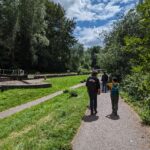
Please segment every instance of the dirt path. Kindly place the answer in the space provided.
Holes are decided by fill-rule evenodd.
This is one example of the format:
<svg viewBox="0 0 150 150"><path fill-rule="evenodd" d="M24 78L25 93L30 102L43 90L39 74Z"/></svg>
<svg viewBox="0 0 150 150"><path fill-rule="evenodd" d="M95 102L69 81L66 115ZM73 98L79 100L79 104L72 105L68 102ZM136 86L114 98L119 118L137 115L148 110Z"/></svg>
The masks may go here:
<svg viewBox="0 0 150 150"><path fill-rule="evenodd" d="M119 106L119 118L115 120L112 119L108 116L111 112L111 106L109 94L101 94L98 99L98 112L97 116L93 116L93 117L89 116L89 110L83 118L83 121L78 133L77 134L72 143L73 145L73 150L150 150L150 128L146 127L143 127L140 122L140 120L136 113L125 103L121 100L120 99Z"/></svg>
<svg viewBox="0 0 150 150"><path fill-rule="evenodd" d="M57 96L62 94L63 92L64 91L59 91L57 92L56 92L47 96L43 97L33 101L17 106L9 109L2 112L0 112L0 119L2 119L10 116L16 113L31 107L37 105L41 103L49 100ZM70 89L75 89L81 87L85 85L85 83L81 83L83 84L80 84L70 87Z"/></svg>

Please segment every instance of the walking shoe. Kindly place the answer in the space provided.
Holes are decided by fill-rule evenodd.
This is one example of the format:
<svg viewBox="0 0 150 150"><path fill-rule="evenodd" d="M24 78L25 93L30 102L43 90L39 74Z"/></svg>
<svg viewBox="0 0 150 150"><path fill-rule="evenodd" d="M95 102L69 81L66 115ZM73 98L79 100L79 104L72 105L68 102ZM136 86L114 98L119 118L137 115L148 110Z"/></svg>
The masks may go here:
<svg viewBox="0 0 150 150"><path fill-rule="evenodd" d="M115 111L114 116L118 116L117 111L116 113Z"/></svg>
<svg viewBox="0 0 150 150"><path fill-rule="evenodd" d="M93 115L93 111L92 110L90 115Z"/></svg>
<svg viewBox="0 0 150 150"><path fill-rule="evenodd" d="M95 112L96 115L98 113L96 109Z"/></svg>

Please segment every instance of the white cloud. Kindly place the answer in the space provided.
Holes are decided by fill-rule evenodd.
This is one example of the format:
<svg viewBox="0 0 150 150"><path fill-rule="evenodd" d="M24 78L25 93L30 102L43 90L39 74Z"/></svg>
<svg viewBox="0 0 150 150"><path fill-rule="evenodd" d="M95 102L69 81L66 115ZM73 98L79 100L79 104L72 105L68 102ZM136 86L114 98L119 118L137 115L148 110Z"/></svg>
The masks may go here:
<svg viewBox="0 0 150 150"><path fill-rule="evenodd" d="M101 20L105 20L110 18L117 14L117 13L121 11L121 9L119 5L114 5L114 3L110 2L106 4L101 2L94 4L89 0L55 0L56 3L60 2L59 3L65 8L67 15L67 17L72 18L76 18L77 21L86 21Z"/></svg>
<svg viewBox="0 0 150 150"><path fill-rule="evenodd" d="M111 31L114 20L111 21L105 25L103 26L91 28L84 27L82 28L78 26L77 27L75 30L75 35L80 43L84 44L86 48L87 47L90 47L96 45L102 45L103 41L103 31L107 31L107 32Z"/></svg>
<svg viewBox="0 0 150 150"><path fill-rule="evenodd" d="M65 8L67 17L72 18L70 19L75 18L78 23L78 21L85 22L83 21L88 21L94 26L94 22L97 21L101 21L103 22L104 20L109 23L103 25L104 26L94 27L91 28L86 26L87 25L80 27L82 26L77 26L74 33L79 42L85 45L85 47L90 47L96 45L103 45L103 37L100 38L99 34L103 32L101 31L110 31L112 28L112 23L115 21L111 19L117 15L118 14L126 14L129 10L135 6L135 4L140 0L54 0L54 2L59 3ZM108 21L108 19L112 20L109 22Z"/></svg>

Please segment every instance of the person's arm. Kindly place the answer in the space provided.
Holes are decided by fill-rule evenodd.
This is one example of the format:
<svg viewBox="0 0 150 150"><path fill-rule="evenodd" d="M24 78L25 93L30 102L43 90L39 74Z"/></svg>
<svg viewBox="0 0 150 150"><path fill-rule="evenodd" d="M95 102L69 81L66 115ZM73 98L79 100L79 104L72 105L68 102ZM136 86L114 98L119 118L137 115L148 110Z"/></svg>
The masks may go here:
<svg viewBox="0 0 150 150"><path fill-rule="evenodd" d="M102 74L101 81L103 81L103 77L104 78Z"/></svg>
<svg viewBox="0 0 150 150"><path fill-rule="evenodd" d="M100 95L101 94L101 90L99 88L97 94Z"/></svg>
<svg viewBox="0 0 150 150"><path fill-rule="evenodd" d="M97 81L97 93L99 96L101 92L100 87L100 82L98 78Z"/></svg>
<svg viewBox="0 0 150 150"><path fill-rule="evenodd" d="M88 78L86 82L86 88L88 86L89 78Z"/></svg>
<svg viewBox="0 0 150 150"><path fill-rule="evenodd" d="M106 75L107 83L108 81L108 75Z"/></svg>

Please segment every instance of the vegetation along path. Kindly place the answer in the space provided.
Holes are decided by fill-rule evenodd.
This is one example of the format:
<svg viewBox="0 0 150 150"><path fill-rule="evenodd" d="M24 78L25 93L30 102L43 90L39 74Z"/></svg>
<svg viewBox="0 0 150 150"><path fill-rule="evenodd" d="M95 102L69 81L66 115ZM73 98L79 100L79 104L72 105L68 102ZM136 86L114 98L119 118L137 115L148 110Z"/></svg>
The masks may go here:
<svg viewBox="0 0 150 150"><path fill-rule="evenodd" d="M63 91L60 91L56 92L47 96L40 98L34 101L29 102L25 104L20 105L9 109L2 112L0 112L0 119L2 119L12 115L23 110L39 104L41 103L49 100L56 96L57 96L63 93ZM82 83L71 87L70 89L75 89L81 87L85 85L85 83Z"/></svg>
<svg viewBox="0 0 150 150"><path fill-rule="evenodd" d="M109 115L111 112L111 104L109 94L101 94L98 99L98 114L95 116L88 116L89 112L88 111L84 117L83 116L83 121L79 131L72 143L73 145L73 150L150 150L150 130L148 127L142 126L139 118L133 110L126 104L122 101L120 99L119 110L119 117L117 118L110 118Z"/></svg>

